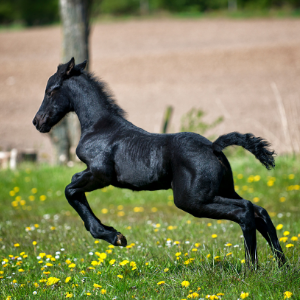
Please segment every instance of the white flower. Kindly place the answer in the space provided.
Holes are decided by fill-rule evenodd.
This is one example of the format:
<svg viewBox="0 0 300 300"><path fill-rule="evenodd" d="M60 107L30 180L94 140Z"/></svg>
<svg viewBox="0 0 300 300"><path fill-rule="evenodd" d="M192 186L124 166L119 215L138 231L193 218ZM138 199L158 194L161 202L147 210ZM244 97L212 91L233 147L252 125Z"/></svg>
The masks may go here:
<svg viewBox="0 0 300 300"><path fill-rule="evenodd" d="M93 252L89 252L89 255L93 255Z"/></svg>
<svg viewBox="0 0 300 300"><path fill-rule="evenodd" d="M61 251L65 251L65 249L63 248L61 248Z"/></svg>
<svg viewBox="0 0 300 300"><path fill-rule="evenodd" d="M60 257L61 256L57 255L56 254L55 259L59 259Z"/></svg>
<svg viewBox="0 0 300 300"><path fill-rule="evenodd" d="M185 241L185 244L189 244L191 242L189 241Z"/></svg>
<svg viewBox="0 0 300 300"><path fill-rule="evenodd" d="M37 256L37 259L40 260L42 258L39 256Z"/></svg>
<svg viewBox="0 0 300 300"><path fill-rule="evenodd" d="M57 255L61 254L61 252L59 251L57 251L56 254Z"/></svg>
<svg viewBox="0 0 300 300"><path fill-rule="evenodd" d="M35 291L34 290L33 295L36 295L37 293L37 291Z"/></svg>

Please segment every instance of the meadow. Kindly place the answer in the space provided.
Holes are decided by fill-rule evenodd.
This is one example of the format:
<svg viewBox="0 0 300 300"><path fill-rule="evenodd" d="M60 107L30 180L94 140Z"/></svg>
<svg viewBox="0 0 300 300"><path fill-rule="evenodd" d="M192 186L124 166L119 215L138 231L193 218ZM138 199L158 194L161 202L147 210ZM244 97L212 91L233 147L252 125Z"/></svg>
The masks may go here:
<svg viewBox="0 0 300 300"><path fill-rule="evenodd" d="M268 171L249 154L242 157L230 159L234 174L236 190L242 196L267 209L276 227L279 239L289 263L289 267L278 268L271 251L265 240L257 233L258 246L259 269L255 271L246 268L242 232L237 224L223 220L197 219L175 207L171 190L152 192L135 192L109 187L87 194L91 207L104 224L115 227L127 237L128 247L115 247L103 241L93 239L85 229L82 221L65 199L64 188L70 181L73 174L84 169L84 165L77 165L73 168L43 165L21 165L17 171L4 170L0 171L0 299L62 299L66 298L89 299L290 299L300 299L300 206L299 201L300 179L300 166L295 157L277 157L275 170Z"/></svg>

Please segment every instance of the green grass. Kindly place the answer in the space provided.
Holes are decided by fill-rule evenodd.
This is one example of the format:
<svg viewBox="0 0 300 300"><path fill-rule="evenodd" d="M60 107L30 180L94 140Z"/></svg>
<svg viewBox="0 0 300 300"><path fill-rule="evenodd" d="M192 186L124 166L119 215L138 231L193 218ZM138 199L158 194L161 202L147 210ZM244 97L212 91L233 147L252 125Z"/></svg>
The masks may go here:
<svg viewBox="0 0 300 300"><path fill-rule="evenodd" d="M110 248L108 243L101 241L95 241L85 229L81 220L69 205L64 196L64 188L70 181L72 175L84 168L82 164L73 168L30 165L21 167L17 172L0 171L0 255L2 263L0 267L0 298L5 300L9 296L13 299L62 299L69 295L78 299L188 299L193 297L197 299L220 293L219 299L241 299L241 292L249 293L248 299L283 299L286 291L293 292L292 299L300 299L299 251L300 247L299 189L300 167L296 159L283 157L277 157L277 168L269 173L251 156L247 155L243 158L230 159L238 191L244 198L256 201L268 210L276 226L282 224L283 228L278 231L278 237L284 237L284 231L289 231L288 240L281 243L291 268L278 269L271 252L262 237L258 234L258 253L260 268L256 271L248 271L243 262L244 254L242 232L237 224L222 220L197 219L181 211L174 206L172 199L172 191L142 192L137 193L110 187L86 195L94 211L104 224L113 226L127 237L129 248ZM60 279L56 284L50 284L51 276ZM191 285L184 287L180 284L185 280ZM65 282L67 277L71 277L70 282ZM295 245L287 248L287 244ZM101 288L93 286L97 283ZM233 245L225 246L228 242ZM47 262L53 266L46 266ZM214 233L217 237L211 238ZM158 285L162 280L164 284Z"/></svg>

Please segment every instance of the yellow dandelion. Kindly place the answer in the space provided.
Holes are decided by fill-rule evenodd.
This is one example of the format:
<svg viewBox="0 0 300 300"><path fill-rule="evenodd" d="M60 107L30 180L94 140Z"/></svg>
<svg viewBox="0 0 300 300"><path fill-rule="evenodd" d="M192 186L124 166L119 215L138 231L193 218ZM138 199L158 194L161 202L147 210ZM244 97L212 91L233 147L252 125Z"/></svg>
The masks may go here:
<svg viewBox="0 0 300 300"><path fill-rule="evenodd" d="M298 241L298 237L294 236L291 238L291 241Z"/></svg>
<svg viewBox="0 0 300 300"><path fill-rule="evenodd" d="M94 283L93 287L94 285L94 288L101 288L102 286L98 284Z"/></svg>
<svg viewBox="0 0 300 300"><path fill-rule="evenodd" d="M68 283L71 279L71 277L67 277L65 280L65 283Z"/></svg>
<svg viewBox="0 0 300 300"><path fill-rule="evenodd" d="M100 211L104 214L107 214L108 213L108 209L104 208Z"/></svg>
<svg viewBox="0 0 300 300"><path fill-rule="evenodd" d="M19 243L15 243L14 246L15 247L19 247L21 245Z"/></svg>
<svg viewBox="0 0 300 300"><path fill-rule="evenodd" d="M156 284L159 285L164 285L165 283L165 281L160 281Z"/></svg>
<svg viewBox="0 0 300 300"><path fill-rule="evenodd" d="M284 299L292 298L290 297L293 295L292 292L286 291L284 294Z"/></svg>
<svg viewBox="0 0 300 300"><path fill-rule="evenodd" d="M288 231L284 231L283 235L286 236L290 234L290 232Z"/></svg>
<svg viewBox="0 0 300 300"><path fill-rule="evenodd" d="M164 272L168 272L169 270L169 268L165 268L164 271Z"/></svg>
<svg viewBox="0 0 300 300"><path fill-rule="evenodd" d="M285 202L286 200L286 198L284 197L280 197L279 201L280 199L280 202Z"/></svg>
<svg viewBox="0 0 300 300"><path fill-rule="evenodd" d="M68 292L65 294L65 298L72 298L73 296L73 294Z"/></svg>
<svg viewBox="0 0 300 300"><path fill-rule="evenodd" d="M212 226L212 223L207 223L208 228L209 227Z"/></svg>
<svg viewBox="0 0 300 300"><path fill-rule="evenodd" d="M61 280L59 278L53 277L49 277L46 284L49 285L47 286L53 285L59 282Z"/></svg>
<svg viewBox="0 0 300 300"><path fill-rule="evenodd" d="M18 269L19 272L24 272L24 270L22 269Z"/></svg>
<svg viewBox="0 0 300 300"><path fill-rule="evenodd" d="M278 224L276 227L276 230L280 230L284 227L283 226L282 224Z"/></svg>
<svg viewBox="0 0 300 300"><path fill-rule="evenodd" d="M261 200L257 197L254 197L253 200L253 202L257 203L258 202Z"/></svg>
<svg viewBox="0 0 300 300"><path fill-rule="evenodd" d="M194 292L190 294L186 297L189 298L198 298L199 296L199 294L195 292Z"/></svg>
<svg viewBox="0 0 300 300"><path fill-rule="evenodd" d="M45 195L41 195L40 198L41 201L45 201L47 197Z"/></svg>
<svg viewBox="0 0 300 300"><path fill-rule="evenodd" d="M182 281L181 286L184 287L188 287L190 285L189 281Z"/></svg>
<svg viewBox="0 0 300 300"><path fill-rule="evenodd" d="M213 238L217 238L217 234L212 234L211 237Z"/></svg>
<svg viewBox="0 0 300 300"><path fill-rule="evenodd" d="M292 244L287 244L286 246L287 248L294 247L294 245Z"/></svg>
<svg viewBox="0 0 300 300"><path fill-rule="evenodd" d="M242 292L240 296L243 300L244 299L248 297L249 295L249 293Z"/></svg>
<svg viewBox="0 0 300 300"><path fill-rule="evenodd" d="M76 266L76 264L74 263L72 263L67 266L70 268L75 268Z"/></svg>
<svg viewBox="0 0 300 300"><path fill-rule="evenodd" d="M129 261L127 260L125 260L121 262L120 261L119 265L123 266L129 263Z"/></svg>
<svg viewBox="0 0 300 300"><path fill-rule="evenodd" d="M31 191L34 195L35 194L37 193L37 188L32 188Z"/></svg>
<svg viewBox="0 0 300 300"><path fill-rule="evenodd" d="M151 210L153 212L157 212L159 210L155 207L152 207Z"/></svg>
<svg viewBox="0 0 300 300"><path fill-rule="evenodd" d="M288 237L282 237L278 240L283 242L285 243L286 241L287 243Z"/></svg>
<svg viewBox="0 0 300 300"><path fill-rule="evenodd" d="M106 294L106 290L104 289L102 289L101 292L101 294Z"/></svg>
<svg viewBox="0 0 300 300"><path fill-rule="evenodd" d="M123 275L117 275L118 278L123 279Z"/></svg>

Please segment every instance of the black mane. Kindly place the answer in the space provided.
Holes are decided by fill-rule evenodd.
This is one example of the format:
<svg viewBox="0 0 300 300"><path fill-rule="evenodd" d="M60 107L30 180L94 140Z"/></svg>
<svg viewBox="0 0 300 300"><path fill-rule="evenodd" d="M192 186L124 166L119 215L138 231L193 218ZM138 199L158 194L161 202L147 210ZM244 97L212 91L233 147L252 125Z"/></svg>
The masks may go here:
<svg viewBox="0 0 300 300"><path fill-rule="evenodd" d="M86 75L88 79L98 91L101 96L101 100L104 101L105 104L108 109L112 114L120 116L124 118L126 118L126 112L117 104L112 92L111 91L108 86L104 81L98 79L94 74L89 72L83 71L82 73Z"/></svg>

